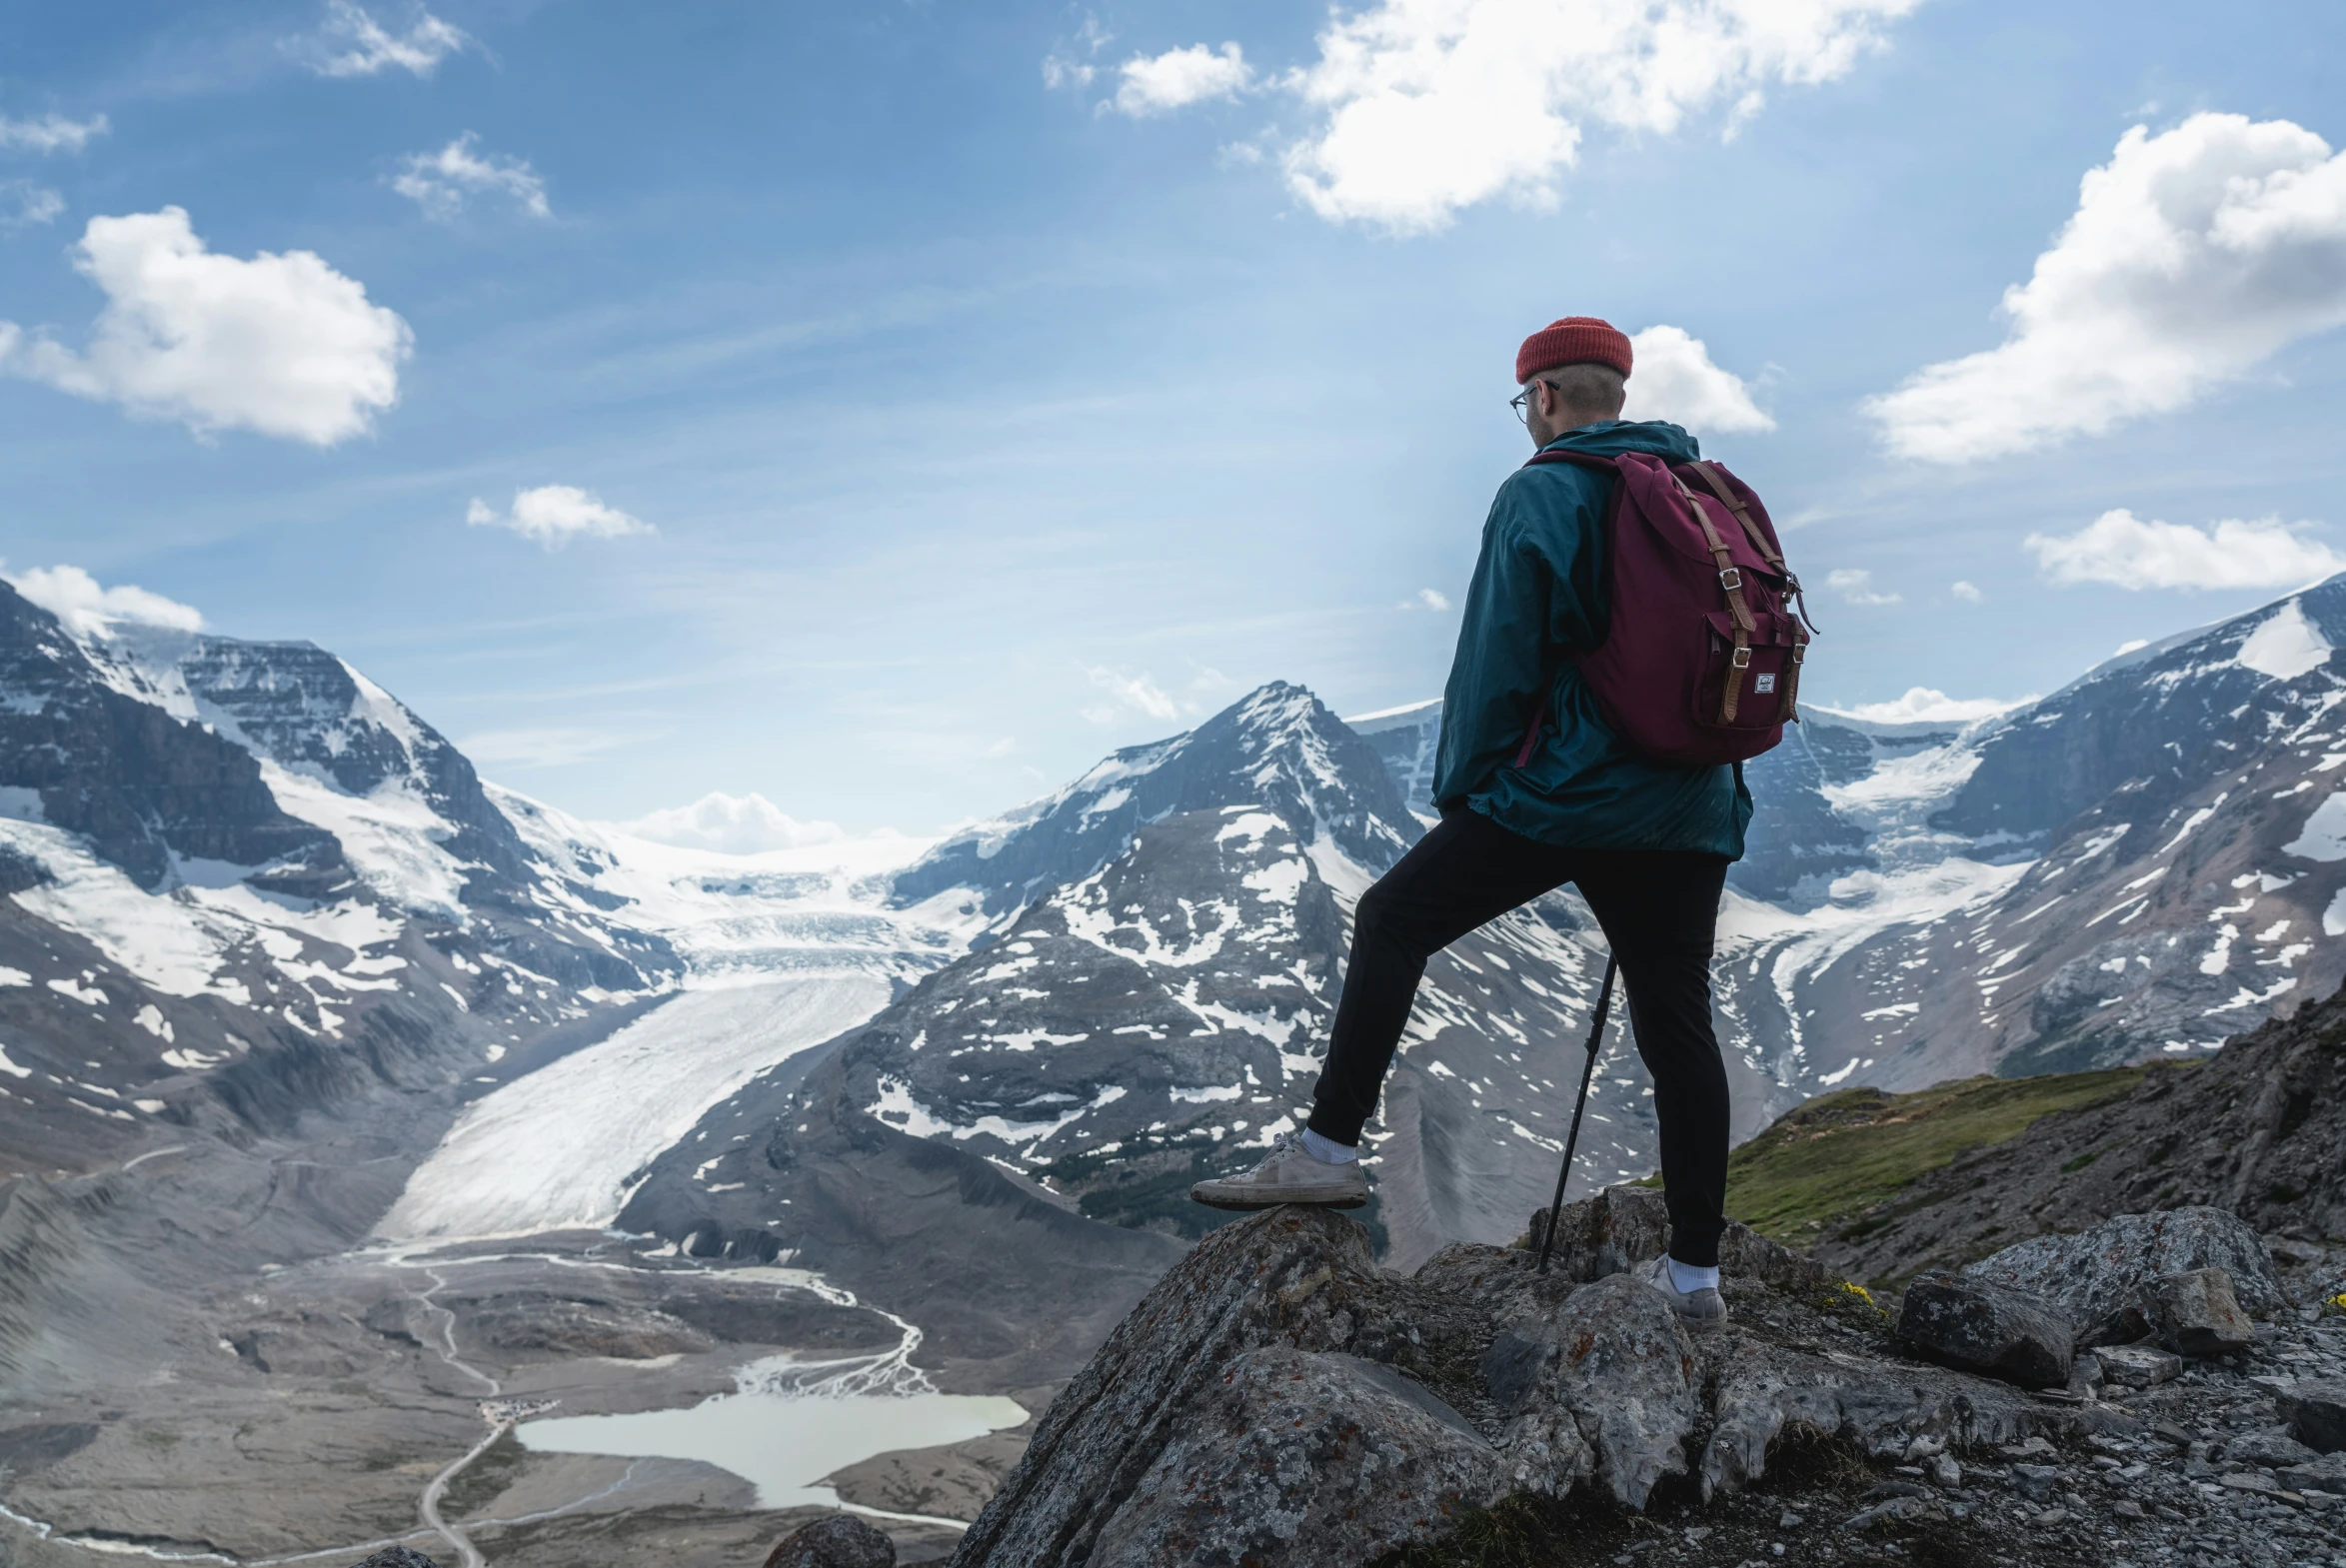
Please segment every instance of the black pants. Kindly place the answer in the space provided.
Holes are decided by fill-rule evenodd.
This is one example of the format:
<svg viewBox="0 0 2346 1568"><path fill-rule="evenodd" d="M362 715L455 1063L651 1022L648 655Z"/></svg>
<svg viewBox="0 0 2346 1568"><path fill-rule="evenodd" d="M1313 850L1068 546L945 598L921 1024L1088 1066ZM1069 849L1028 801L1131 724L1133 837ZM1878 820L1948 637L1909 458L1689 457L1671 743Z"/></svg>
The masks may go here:
<svg viewBox="0 0 2346 1568"><path fill-rule="evenodd" d="M1729 1091L1711 1020L1709 966L1727 861L1721 856L1683 852L1559 848L1526 838L1469 809L1445 816L1358 903L1349 964L1308 1126L1326 1139L1354 1145L1373 1111L1429 955L1496 916L1567 882L1576 884L1605 931L1626 986L1635 1043L1652 1079L1666 1197L1672 1224L1671 1255L1689 1266L1715 1266L1721 1230L1729 1129Z"/></svg>

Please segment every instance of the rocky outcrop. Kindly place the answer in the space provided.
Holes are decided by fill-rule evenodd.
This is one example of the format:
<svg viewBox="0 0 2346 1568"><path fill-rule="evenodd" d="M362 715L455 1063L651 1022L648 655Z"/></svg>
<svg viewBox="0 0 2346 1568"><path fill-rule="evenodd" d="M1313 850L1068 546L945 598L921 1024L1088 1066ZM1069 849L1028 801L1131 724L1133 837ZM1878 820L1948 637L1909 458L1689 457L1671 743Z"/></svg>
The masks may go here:
<svg viewBox="0 0 2346 1568"><path fill-rule="evenodd" d="M1859 1452L1900 1459L1919 1441L1937 1448L2020 1439L2046 1419L2017 1389L1885 1355L1878 1310L1791 1254L1733 1226L1727 1291L1740 1316L1724 1332L1691 1337L1660 1295L1622 1270L1655 1255L1663 1227L1658 1193L1616 1188L1562 1212L1552 1272L1540 1277L1528 1247L1451 1246L1408 1277L1376 1270L1359 1226L1329 1211L1282 1208L1211 1233L1148 1295L1044 1417L1025 1458L967 1536L955 1564L1116 1565L1234 1562L1343 1568L1446 1538L1465 1519L1506 1499L1590 1496L1636 1511L1663 1494L1699 1498L1730 1494L1767 1475L1771 1452L1788 1434L1827 1435Z"/></svg>
<svg viewBox="0 0 2346 1568"><path fill-rule="evenodd" d="M415 1550L402 1546L392 1546L374 1553L355 1566L355 1568L439 1568L434 1560Z"/></svg>
<svg viewBox="0 0 2346 1568"><path fill-rule="evenodd" d="M2264 1317L2281 1308L2284 1299L2269 1251L2257 1233L2231 1213L2204 1205L2147 1214L2124 1214L2077 1234L2039 1237L2003 1249L1963 1270L1967 1279L2037 1295L2058 1305L2088 1344L2140 1338L2151 1322L2146 1307L2153 1287L2166 1276L2210 1268L2225 1271L2241 1305Z"/></svg>

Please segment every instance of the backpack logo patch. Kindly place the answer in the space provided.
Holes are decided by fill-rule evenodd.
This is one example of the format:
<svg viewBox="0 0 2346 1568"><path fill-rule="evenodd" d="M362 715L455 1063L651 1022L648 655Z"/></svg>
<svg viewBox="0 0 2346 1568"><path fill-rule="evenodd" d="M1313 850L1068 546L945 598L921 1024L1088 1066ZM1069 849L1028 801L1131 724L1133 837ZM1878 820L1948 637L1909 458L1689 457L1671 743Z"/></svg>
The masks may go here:
<svg viewBox="0 0 2346 1568"><path fill-rule="evenodd" d="M1766 695L1774 693L1776 689L1776 676L1772 674L1761 674L1755 677L1754 690L1756 695Z"/></svg>

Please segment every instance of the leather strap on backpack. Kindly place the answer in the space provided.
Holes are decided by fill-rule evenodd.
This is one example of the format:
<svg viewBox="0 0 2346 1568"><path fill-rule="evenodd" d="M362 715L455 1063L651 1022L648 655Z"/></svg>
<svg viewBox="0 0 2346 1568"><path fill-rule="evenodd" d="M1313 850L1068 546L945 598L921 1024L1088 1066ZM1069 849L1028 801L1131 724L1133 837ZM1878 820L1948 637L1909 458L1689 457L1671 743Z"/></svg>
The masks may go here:
<svg viewBox="0 0 2346 1568"><path fill-rule="evenodd" d="M1748 505L1726 480L1722 472L1713 463L1698 461L1684 466L1692 470L1737 519L1756 550L1775 572L1785 579L1798 613L1779 706L1778 722L1797 722L1796 694L1811 627L1801 626L1808 621L1804 597L1799 582L1750 513ZM1733 693L1729 694L1729 712L1731 717Z"/></svg>
<svg viewBox="0 0 2346 1568"><path fill-rule="evenodd" d="M1734 649L1723 695L1719 723L1732 726L1737 716L1743 674L1751 664L1750 640L1757 627L1743 592L1741 569L1735 565L1729 547L1713 525L1693 492L1673 476L1685 506L1700 528L1715 564L1733 625Z"/></svg>

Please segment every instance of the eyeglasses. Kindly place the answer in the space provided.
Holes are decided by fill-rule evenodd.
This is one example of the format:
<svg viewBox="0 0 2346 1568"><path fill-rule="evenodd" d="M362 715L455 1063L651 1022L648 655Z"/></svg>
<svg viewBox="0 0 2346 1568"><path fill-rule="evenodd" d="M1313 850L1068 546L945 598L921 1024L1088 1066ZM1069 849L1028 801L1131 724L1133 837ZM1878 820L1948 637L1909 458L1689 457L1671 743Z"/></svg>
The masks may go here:
<svg viewBox="0 0 2346 1568"><path fill-rule="evenodd" d="M1536 379L1526 385L1519 393L1509 400L1508 405L1520 423L1527 428L1528 424L1529 406L1532 396L1532 388L1543 384Z"/></svg>

